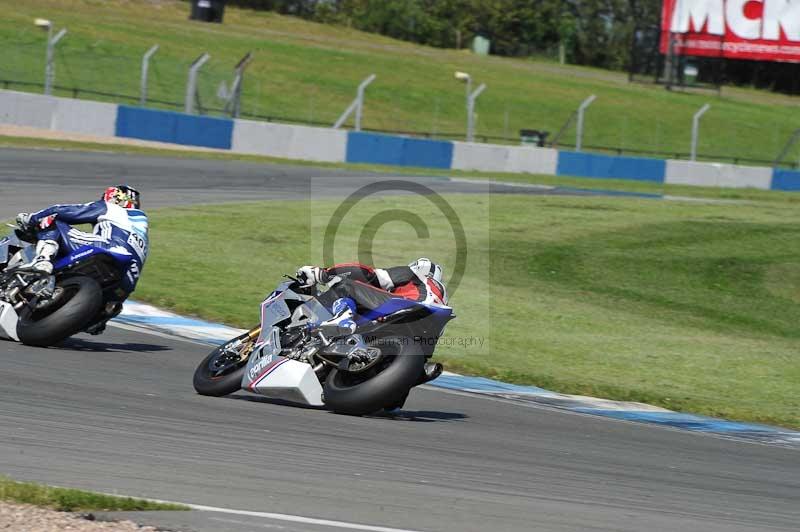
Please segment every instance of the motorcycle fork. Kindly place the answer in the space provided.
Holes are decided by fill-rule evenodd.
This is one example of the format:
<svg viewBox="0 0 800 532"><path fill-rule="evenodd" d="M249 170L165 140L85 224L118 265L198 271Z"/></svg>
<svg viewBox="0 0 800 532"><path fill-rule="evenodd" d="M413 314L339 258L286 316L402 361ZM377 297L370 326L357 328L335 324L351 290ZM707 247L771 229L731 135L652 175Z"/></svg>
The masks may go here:
<svg viewBox="0 0 800 532"><path fill-rule="evenodd" d="M246 360L252 352L256 342L261 334L262 327L259 325L247 332L247 338L243 340L245 347L240 351L240 355L242 360Z"/></svg>
<svg viewBox="0 0 800 532"><path fill-rule="evenodd" d="M260 325L248 331L248 340L252 341L256 341L260 335L261 333L262 328Z"/></svg>

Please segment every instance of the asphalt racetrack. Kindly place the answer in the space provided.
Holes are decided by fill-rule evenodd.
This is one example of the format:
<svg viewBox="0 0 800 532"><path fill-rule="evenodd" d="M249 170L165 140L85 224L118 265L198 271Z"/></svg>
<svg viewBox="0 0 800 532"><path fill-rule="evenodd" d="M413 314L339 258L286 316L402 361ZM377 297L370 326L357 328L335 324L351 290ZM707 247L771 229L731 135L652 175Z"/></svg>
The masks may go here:
<svg viewBox="0 0 800 532"><path fill-rule="evenodd" d="M18 479L239 510L285 514L411 530L449 531L472 530L796 530L800 517L800 453L794 450L739 442L427 389L415 390L400 418L358 418L280 404L242 392L226 399L196 396L190 382L195 366L209 350L206 346L112 327L102 338L79 336L61 348L35 349L4 341L0 358L0 472ZM326 529L288 521L201 512L192 515L153 516L156 522L192 519L193 530L257 530L262 523L294 530Z"/></svg>
<svg viewBox="0 0 800 532"><path fill-rule="evenodd" d="M427 388L416 389L399 417L351 417L283 404L241 392L225 399L196 396L190 382L195 367L209 347L161 335L112 327L101 338L81 335L56 348L38 349L0 340L0 473L24 480L215 507L218 511L169 512L135 516L137 520L173 529L204 531L279 530L422 530L427 531L604 530L659 531L797 530L800 519L800 453L796 450L731 440ZM0 218L12 216L25 199L35 205L82 200L124 170L141 181L153 207L175 202L253 199L260 190L258 179L276 184L270 191L291 197L293 182L302 182L309 169L109 155L19 151L0 151ZM241 177L240 185L208 189L198 184L204 167L209 180ZM48 183L58 181L63 197L54 197ZM160 179L157 170L163 162L172 163L165 171ZM355 179L333 170L332 179Z"/></svg>
<svg viewBox="0 0 800 532"><path fill-rule="evenodd" d="M104 152L89 152L0 148L0 220L13 218L22 209L32 210L55 203L84 203L100 197L105 187L115 184L129 184L141 189L145 209L179 205L279 199L301 199L336 196L337 190L347 190L348 194L361 185L383 179L411 180L423 184L440 193L509 193L595 195L596 191L529 186L491 185L481 182L440 178L403 176L398 178L369 172L284 165L201 159L160 157Z"/></svg>

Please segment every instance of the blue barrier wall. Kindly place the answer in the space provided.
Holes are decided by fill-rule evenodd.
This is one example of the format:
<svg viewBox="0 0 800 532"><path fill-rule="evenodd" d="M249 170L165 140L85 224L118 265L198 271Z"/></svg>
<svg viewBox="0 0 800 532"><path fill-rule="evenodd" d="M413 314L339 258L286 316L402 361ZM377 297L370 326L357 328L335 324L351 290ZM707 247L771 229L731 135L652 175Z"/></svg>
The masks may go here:
<svg viewBox="0 0 800 532"><path fill-rule="evenodd" d="M609 178L638 180L660 182L664 181L666 162L662 160L645 158L619 157L573 152L559 152L557 168L557 175L566 175L597 178Z"/></svg>
<svg viewBox="0 0 800 532"><path fill-rule="evenodd" d="M233 121L229 119L189 115L173 112L124 106L119 106L117 114L116 129L116 136L171 143L223 149L231 149Z"/></svg>
<svg viewBox="0 0 800 532"><path fill-rule="evenodd" d="M800 172L796 171L775 168L773 171L771 190L800 191Z"/></svg>
<svg viewBox="0 0 800 532"><path fill-rule="evenodd" d="M453 155L453 146L452 142L427 140L358 132L348 132L348 138L346 156L346 161L356 163L366 163L450 169Z"/></svg>

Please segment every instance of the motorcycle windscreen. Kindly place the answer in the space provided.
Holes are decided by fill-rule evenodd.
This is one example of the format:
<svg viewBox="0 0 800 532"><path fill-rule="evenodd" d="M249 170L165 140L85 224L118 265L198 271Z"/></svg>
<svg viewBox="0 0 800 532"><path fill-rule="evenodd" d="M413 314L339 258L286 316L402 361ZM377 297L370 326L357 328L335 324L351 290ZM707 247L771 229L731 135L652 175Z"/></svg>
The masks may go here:
<svg viewBox="0 0 800 532"><path fill-rule="evenodd" d="M279 329L273 326L263 340L258 343L248 362L242 380L243 389L269 397L314 406L322 406L322 387L313 369L309 364L279 356L280 346Z"/></svg>
<svg viewBox="0 0 800 532"><path fill-rule="evenodd" d="M257 342L257 346L264 345L271 341L270 336L277 334L274 325L290 317L291 313L283 297L286 292L274 292L271 296L264 301L261 306L261 324L262 330ZM279 340L275 340L278 351L280 351Z"/></svg>

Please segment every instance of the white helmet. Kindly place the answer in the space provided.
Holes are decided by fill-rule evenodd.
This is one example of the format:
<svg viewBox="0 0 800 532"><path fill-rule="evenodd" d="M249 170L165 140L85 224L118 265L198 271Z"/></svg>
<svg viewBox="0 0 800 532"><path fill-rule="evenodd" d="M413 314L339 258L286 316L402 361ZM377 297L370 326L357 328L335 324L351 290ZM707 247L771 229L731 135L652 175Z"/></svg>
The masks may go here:
<svg viewBox="0 0 800 532"><path fill-rule="evenodd" d="M431 278L440 283L442 282L442 268L438 264L434 263L428 258L420 258L409 264L409 268L424 282L427 278Z"/></svg>

